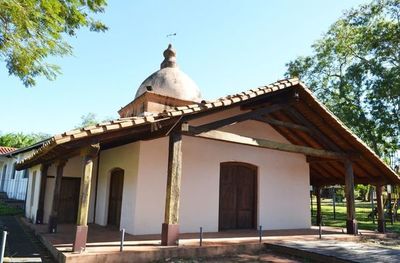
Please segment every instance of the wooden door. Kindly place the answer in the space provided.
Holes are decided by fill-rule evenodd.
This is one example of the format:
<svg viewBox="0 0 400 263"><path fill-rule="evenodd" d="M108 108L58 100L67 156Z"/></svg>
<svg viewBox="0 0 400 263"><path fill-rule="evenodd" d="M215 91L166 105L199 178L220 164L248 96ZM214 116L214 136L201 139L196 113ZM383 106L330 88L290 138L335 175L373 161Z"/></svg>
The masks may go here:
<svg viewBox="0 0 400 263"><path fill-rule="evenodd" d="M253 229L256 225L256 210L257 168L251 165L242 163L222 163L220 169L220 185L219 208L219 230L238 229Z"/></svg>
<svg viewBox="0 0 400 263"><path fill-rule="evenodd" d="M66 177L62 178L61 186L59 204L58 217L59 223L63 223L76 224L77 218L79 203L80 188L81 178Z"/></svg>
<svg viewBox="0 0 400 263"><path fill-rule="evenodd" d="M109 203L108 214L108 225L118 227L119 229L120 223L121 214L122 196L123 188L124 172L122 169L117 169L113 171L112 170L110 181Z"/></svg>

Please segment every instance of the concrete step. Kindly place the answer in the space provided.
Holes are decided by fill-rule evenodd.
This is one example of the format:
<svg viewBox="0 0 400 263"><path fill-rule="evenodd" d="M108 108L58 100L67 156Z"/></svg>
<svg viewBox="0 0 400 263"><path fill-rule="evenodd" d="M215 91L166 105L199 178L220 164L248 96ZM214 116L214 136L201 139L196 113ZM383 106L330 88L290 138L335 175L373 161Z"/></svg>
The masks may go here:
<svg viewBox="0 0 400 263"><path fill-rule="evenodd" d="M265 248L270 251L278 253L280 253L297 257L312 261L313 262L319 262L324 263L328 262L333 263L347 263L351 262L355 263L356 262L350 260L346 260L328 255L326 255L318 253L300 249L295 248L279 244L265 243Z"/></svg>

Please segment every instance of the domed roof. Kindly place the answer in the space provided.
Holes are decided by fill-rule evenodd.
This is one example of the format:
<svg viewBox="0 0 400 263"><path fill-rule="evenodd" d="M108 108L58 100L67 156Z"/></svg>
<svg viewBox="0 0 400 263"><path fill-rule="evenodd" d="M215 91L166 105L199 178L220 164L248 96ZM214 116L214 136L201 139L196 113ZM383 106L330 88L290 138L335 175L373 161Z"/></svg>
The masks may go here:
<svg viewBox="0 0 400 263"><path fill-rule="evenodd" d="M151 75L146 79L142 83L136 93L135 99L141 95L146 92L152 92L158 94L183 100L189 101L200 102L201 100L201 94L199 89L195 82L186 74L179 69L176 60L176 52L170 43L168 47L163 54L165 59L161 64L160 69Z"/></svg>

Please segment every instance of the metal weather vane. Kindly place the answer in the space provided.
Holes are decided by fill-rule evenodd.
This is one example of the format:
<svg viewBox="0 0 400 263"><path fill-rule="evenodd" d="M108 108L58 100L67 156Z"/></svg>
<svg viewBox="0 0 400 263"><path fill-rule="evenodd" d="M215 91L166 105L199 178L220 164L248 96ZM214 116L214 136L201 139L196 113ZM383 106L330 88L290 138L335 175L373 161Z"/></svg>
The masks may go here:
<svg viewBox="0 0 400 263"><path fill-rule="evenodd" d="M172 34L167 34L166 36L167 38L171 38L177 35L177 33L170 33Z"/></svg>

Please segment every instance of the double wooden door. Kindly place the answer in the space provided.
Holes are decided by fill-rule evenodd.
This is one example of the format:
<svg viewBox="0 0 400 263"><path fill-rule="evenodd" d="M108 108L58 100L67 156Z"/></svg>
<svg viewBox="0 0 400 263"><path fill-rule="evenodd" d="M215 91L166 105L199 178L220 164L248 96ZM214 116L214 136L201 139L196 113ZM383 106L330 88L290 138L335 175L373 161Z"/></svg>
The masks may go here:
<svg viewBox="0 0 400 263"><path fill-rule="evenodd" d="M219 208L219 230L242 229L252 229L256 227L256 210L257 168L251 165L242 163L222 163L220 167L220 185Z"/></svg>
<svg viewBox="0 0 400 263"><path fill-rule="evenodd" d="M110 181L109 203L108 214L108 225L110 226L114 226L119 228L120 224L121 215L122 195L123 191L124 171L121 169L117 169L113 171L112 170Z"/></svg>
<svg viewBox="0 0 400 263"><path fill-rule="evenodd" d="M81 179L72 177L63 177L62 179L61 186L59 204L59 208L58 217L59 223L75 224L77 220L78 209L79 203L80 187Z"/></svg>

